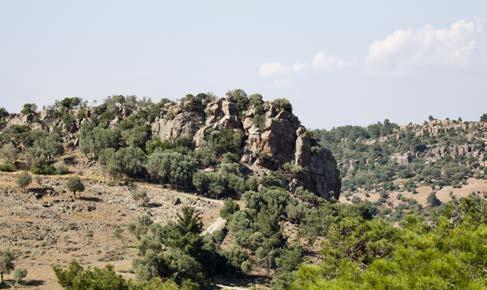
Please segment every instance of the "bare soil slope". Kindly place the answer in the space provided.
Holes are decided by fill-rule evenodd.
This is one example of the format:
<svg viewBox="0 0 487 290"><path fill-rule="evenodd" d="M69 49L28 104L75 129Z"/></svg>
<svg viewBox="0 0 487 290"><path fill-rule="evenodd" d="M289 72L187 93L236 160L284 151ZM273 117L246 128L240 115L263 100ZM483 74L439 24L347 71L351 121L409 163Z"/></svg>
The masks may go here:
<svg viewBox="0 0 487 290"><path fill-rule="evenodd" d="M135 255L135 242L126 229L127 224L135 221L137 217L146 214L162 224L172 221L183 206L193 206L203 219L205 229L217 220L223 202L199 197L166 189L159 185L143 183L135 183L130 186L118 185L103 176L101 171L86 164L81 163L70 167L71 172L84 173L81 177L86 187L85 192L79 194L76 200L65 188L65 181L70 176L41 176L41 185L35 183L23 190L16 185L16 179L20 173L0 173L0 244L2 249L10 248L16 258L15 265L28 271L26 283L21 287L31 289L60 289L52 270L52 265L66 265L75 258L83 265L102 266L108 263L114 265L116 270L128 277L132 277L131 270L131 262ZM131 192L145 190L150 198L149 207L140 207L131 196ZM115 238L114 232L117 227L123 228L122 239ZM11 275L6 275L6 280L11 279Z"/></svg>

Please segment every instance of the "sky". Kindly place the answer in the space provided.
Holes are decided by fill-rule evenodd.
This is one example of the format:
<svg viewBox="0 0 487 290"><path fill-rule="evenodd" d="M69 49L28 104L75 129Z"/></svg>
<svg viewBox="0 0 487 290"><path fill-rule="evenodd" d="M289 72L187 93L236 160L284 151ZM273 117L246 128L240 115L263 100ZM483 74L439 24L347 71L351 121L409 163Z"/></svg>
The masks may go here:
<svg viewBox="0 0 487 290"><path fill-rule="evenodd" d="M50 1L1 0L0 5L0 105L12 112L18 112L24 103L34 102L41 106L51 104L57 99L76 96L92 101L118 94L150 97L156 101L164 97L176 99L189 93L210 92L222 97L228 90L239 88L250 94L261 93L267 100L284 97L292 102L295 113L306 126L312 128L329 128L347 124L366 125L386 118L398 123L421 122L431 115L438 118L461 118L476 121L487 109L487 0L444 1L429 0L385 1L283 1L227 1L148 1L68 0Z"/></svg>

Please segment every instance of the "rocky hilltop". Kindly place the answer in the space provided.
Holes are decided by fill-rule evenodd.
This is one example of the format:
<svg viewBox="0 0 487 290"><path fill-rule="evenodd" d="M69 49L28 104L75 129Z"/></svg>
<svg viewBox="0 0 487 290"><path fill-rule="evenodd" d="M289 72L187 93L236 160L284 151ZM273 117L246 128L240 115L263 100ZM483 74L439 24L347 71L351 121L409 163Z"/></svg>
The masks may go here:
<svg viewBox="0 0 487 290"><path fill-rule="evenodd" d="M285 98L272 101L263 101L261 95L246 96L243 92L236 90L219 99L208 94L190 95L176 102L164 99L159 103L155 104L146 100L138 100L132 97L115 96L108 99L101 105L89 106L76 98L69 98L37 112L33 105L26 105L20 114L3 113L1 127L8 128L27 126L32 129L39 129L51 132L57 130L61 132L65 149L75 150L79 145L79 131L83 123L96 119L97 123L106 122L108 127L114 128L132 118L143 118L146 126L150 127L150 138L157 136L163 141L185 138L192 139L196 150L207 147L210 140L222 130L230 130L242 139L237 153L241 164L247 167L253 174L261 176L284 167L294 167L293 174L288 176L289 187L291 191L301 186L325 198L339 199L341 180L335 159L330 151L320 146L318 141L312 137L292 112L292 105Z"/></svg>

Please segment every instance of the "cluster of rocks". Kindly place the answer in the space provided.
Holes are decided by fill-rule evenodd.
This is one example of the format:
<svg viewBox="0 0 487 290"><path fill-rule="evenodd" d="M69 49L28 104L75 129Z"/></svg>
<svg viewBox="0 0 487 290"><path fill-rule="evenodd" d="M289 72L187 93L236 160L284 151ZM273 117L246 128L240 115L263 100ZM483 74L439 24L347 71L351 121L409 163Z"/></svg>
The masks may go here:
<svg viewBox="0 0 487 290"><path fill-rule="evenodd" d="M449 134L453 136L458 135L463 135L466 139L466 143L462 144L456 144L453 142L445 142L433 145L421 145L419 149L402 154L396 153L390 157L400 165L409 165L415 158L424 157L433 162L441 158L448 156L452 158L464 157L477 159L481 162L485 159L486 155L487 139L487 122L464 122L456 120L447 120L433 120L422 125L416 124L410 124L402 127L396 134L396 139L402 139L407 132L414 132L415 136L421 138L429 136L437 137L443 134Z"/></svg>

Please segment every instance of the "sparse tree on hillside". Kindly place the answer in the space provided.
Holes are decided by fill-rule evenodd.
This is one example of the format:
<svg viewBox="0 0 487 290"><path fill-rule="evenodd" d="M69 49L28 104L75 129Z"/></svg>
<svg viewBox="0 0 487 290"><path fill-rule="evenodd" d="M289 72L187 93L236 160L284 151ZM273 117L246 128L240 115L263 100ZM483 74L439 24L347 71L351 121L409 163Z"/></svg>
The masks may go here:
<svg viewBox="0 0 487 290"><path fill-rule="evenodd" d="M138 147L125 147L112 154L108 159L106 166L107 170L111 176L115 177L119 177L123 175L135 178L143 176L145 171L145 165L147 157L144 151Z"/></svg>
<svg viewBox="0 0 487 290"><path fill-rule="evenodd" d="M432 192L427 198L427 202L430 206L435 207L441 205L441 202L437 197L435 192Z"/></svg>
<svg viewBox="0 0 487 290"><path fill-rule="evenodd" d="M17 149L10 143L6 143L8 144L3 145L0 151L0 157L8 164L13 164L17 159Z"/></svg>
<svg viewBox="0 0 487 290"><path fill-rule="evenodd" d="M487 113L483 114L480 118L480 121L487 122Z"/></svg>
<svg viewBox="0 0 487 290"><path fill-rule="evenodd" d="M19 186L19 187L23 189L27 187L32 182L32 178L30 174L26 172L22 172L18 178L17 178L16 182Z"/></svg>
<svg viewBox="0 0 487 290"><path fill-rule="evenodd" d="M70 177L67 182L66 185L67 189L73 193L75 200L76 198L76 193L79 192L83 192L85 189L85 187L81 180L78 176L74 176L76 177Z"/></svg>
<svg viewBox="0 0 487 290"><path fill-rule="evenodd" d="M25 103L21 112L24 115L29 115L35 113L37 110L37 105L32 103L27 103L26 105Z"/></svg>
<svg viewBox="0 0 487 290"><path fill-rule="evenodd" d="M146 207L148 204L150 199L149 198L147 194L147 192L143 191L140 191L132 193L132 197L134 200L134 201L138 202L141 207Z"/></svg>
<svg viewBox="0 0 487 290"><path fill-rule="evenodd" d="M15 286L19 285L22 281L27 275L27 270L25 269L16 269L13 274L14 284Z"/></svg>
<svg viewBox="0 0 487 290"><path fill-rule="evenodd" d="M10 250L6 250L4 251L0 251L0 285L3 285L4 281L3 277L4 273L9 274L14 268L14 263L13 265L14 258Z"/></svg>

